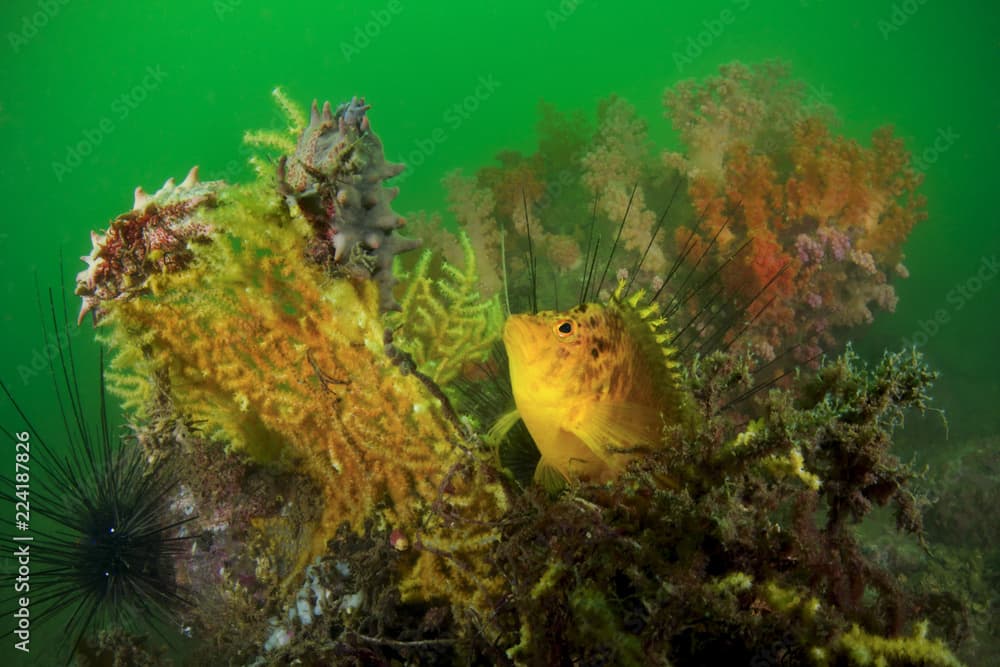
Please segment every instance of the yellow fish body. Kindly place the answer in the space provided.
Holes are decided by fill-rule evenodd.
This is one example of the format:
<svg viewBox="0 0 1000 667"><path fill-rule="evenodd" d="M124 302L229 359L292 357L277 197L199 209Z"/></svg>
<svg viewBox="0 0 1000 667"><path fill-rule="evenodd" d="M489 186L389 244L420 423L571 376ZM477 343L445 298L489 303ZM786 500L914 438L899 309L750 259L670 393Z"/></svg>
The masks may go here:
<svg viewBox="0 0 1000 667"><path fill-rule="evenodd" d="M674 360L655 305L640 309L641 292L623 301L621 285L608 305L587 303L568 311L515 315L507 319L503 332L516 411L501 420L493 431L504 432L521 417L541 455L534 479L548 486L566 480L605 481L616 478L640 450L661 445L664 425L681 421L688 408L677 386Z"/></svg>

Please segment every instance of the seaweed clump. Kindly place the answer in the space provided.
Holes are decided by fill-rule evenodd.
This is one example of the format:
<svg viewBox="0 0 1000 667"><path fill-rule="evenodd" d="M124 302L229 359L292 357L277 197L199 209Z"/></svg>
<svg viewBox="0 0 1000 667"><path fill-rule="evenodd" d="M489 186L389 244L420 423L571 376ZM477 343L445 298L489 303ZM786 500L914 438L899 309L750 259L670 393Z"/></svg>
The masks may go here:
<svg viewBox="0 0 1000 667"><path fill-rule="evenodd" d="M914 472L890 453L891 434L908 408L927 409L927 390L934 378L915 352L887 353L875 369L866 368L851 350L822 366L817 376L800 382L797 390L774 390L764 402L762 416L733 437L731 416L716 411L722 399L745 376L746 362L717 352L692 367L687 380L710 420L694 440L681 438L632 467L619 485L580 485L554 500L539 490L530 488L513 503L495 561L511 588L502 604L510 640L507 656L514 661L533 664L755 664L763 660L786 664L957 664L942 641L929 639L913 614L921 603L890 573L866 555L853 528L877 506L893 507L900 530L922 536L918 502L907 486Z"/></svg>

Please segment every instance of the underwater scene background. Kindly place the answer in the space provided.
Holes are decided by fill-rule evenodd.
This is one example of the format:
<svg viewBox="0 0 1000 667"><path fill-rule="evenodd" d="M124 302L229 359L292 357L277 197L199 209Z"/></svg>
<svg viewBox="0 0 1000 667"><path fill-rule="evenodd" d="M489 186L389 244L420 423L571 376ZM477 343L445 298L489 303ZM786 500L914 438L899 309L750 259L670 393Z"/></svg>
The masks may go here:
<svg viewBox="0 0 1000 667"><path fill-rule="evenodd" d="M86 574L88 527L77 528L56 559L32 561L36 585L74 602L48 623L32 608L30 654L14 648L21 635L2 639L3 664L62 664L75 652L81 664L709 664L993 664L1000 647L1000 439L998 327L1000 230L995 210L1000 17L990 3L922 1L536 2L474 3L244 1L120 3L12 0L1 9L0 166L3 347L0 378L50 445L31 456L54 461L131 423L133 455L105 451L83 477L33 468L36 504L100 487L101 470L117 470L107 492L140 517L141 552L91 539L144 572L89 618L67 616L105 593L101 572ZM754 395L755 406L676 419L668 454L639 455L558 495L517 472L518 428L499 446L489 431L512 400L472 371L498 339L506 302L514 313L531 309L523 209L532 208L540 308L555 308L552 278L560 275L561 310L572 304L591 263L600 277L621 211L636 202L636 227L623 227L622 259L587 298L632 312L614 293L618 269L633 265L678 183L683 203L669 210L647 274L623 274L650 291L695 232L707 263L725 277L726 252L710 244L718 224L732 218L730 247L761 235L777 244L766 258L756 241L737 281L783 290L786 305L749 334L759 355L802 344L783 364L803 370L776 383L786 397ZM104 324L75 324L80 255L98 256L114 220L165 233L163 246L145 249L143 276L123 272L79 288ZM15 439L24 420L4 403L2 633L18 625ZM726 406L741 390L716 384L756 364L730 358L689 365L670 375L698 406ZM901 207L873 223L845 261L834 237L809 231L891 198ZM50 378L71 347L90 439L64 417ZM358 203L386 215L344 242L322 228L325 216ZM333 104L334 167L316 157L330 145L295 141L325 121L307 115L313 98ZM486 219L507 229L508 297L483 225ZM860 193L827 219L829 200L800 186L835 169L828 193ZM97 331L106 343L111 424L102 429ZM444 328L406 337L420 305L443 307ZM593 262L586 242L591 210L609 223ZM791 209L797 200L802 230L767 217ZM342 198L338 177L376 175ZM432 258L408 250L401 237L421 237ZM852 266L823 274L822 253ZM696 294L688 309L714 306L711 291ZM725 135L704 129L723 116L732 122ZM52 535L53 518L35 515L32 524ZM356 95L372 106L337 109ZM798 270L774 279L788 256ZM199 180L181 183L195 164Z"/></svg>

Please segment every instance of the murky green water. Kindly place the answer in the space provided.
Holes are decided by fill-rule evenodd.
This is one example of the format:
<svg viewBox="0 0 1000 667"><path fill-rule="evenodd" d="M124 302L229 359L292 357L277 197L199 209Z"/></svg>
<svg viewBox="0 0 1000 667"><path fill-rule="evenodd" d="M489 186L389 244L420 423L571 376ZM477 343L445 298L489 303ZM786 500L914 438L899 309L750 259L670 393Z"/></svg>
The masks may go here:
<svg viewBox="0 0 1000 667"><path fill-rule="evenodd" d="M898 281L899 307L859 333L860 347L867 355L915 341L942 375L935 398L948 415L948 440L938 418L912 419L902 441L923 462L948 460L972 438L987 437L1000 447L1000 361L997 355L1000 235L995 201L1000 89L997 71L1000 16L990 2L946 3L940 0L661 2L515 1L502 3L308 2L259 3L239 0L109 3L80 0L11 0L0 11L0 199L3 203L0 254L3 344L0 372L34 414L52 414L47 385L35 371L48 349L39 335L35 285L68 288L90 243L87 235L130 207L137 184L149 190L199 164L203 177L238 181L251 176L240 137L245 129L278 126L269 92L279 84L297 101L365 96L389 158L409 163L396 210L445 210L440 177L459 166L471 173L505 147L532 152L538 99L592 114L598 100L614 92L636 105L658 144L674 139L660 103L664 89L680 79L710 75L723 62L781 58L840 114L844 133L864 141L876 126L891 122L917 156L926 178L929 218L916 227L905 250L911 278Z"/></svg>

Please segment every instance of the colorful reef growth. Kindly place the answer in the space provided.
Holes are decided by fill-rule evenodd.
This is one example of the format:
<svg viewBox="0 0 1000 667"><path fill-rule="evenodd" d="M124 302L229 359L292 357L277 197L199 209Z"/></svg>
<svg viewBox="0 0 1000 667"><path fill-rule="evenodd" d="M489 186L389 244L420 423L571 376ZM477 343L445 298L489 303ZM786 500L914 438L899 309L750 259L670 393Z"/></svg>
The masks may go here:
<svg viewBox="0 0 1000 667"><path fill-rule="evenodd" d="M930 602L906 591L903 582L868 558L852 527L878 505L893 505L900 529L921 532L916 500L906 486L913 473L888 452L891 432L907 407L923 408L931 375L913 353L887 354L876 368L865 368L851 352L821 367L816 377L768 397L763 415L733 436L731 419L716 412L698 436L648 455L619 485L584 485L554 501L533 492L519 498L520 514L508 524L497 557L508 578L521 623L509 655L517 661L540 664L679 664L958 665L942 641L928 638L926 626L912 623L914 612ZM706 411L743 371L728 355L716 353L692 369L690 389ZM664 486L659 480L666 475L675 482Z"/></svg>
<svg viewBox="0 0 1000 667"><path fill-rule="evenodd" d="M754 324L742 335L765 359L795 344L802 359L833 348L847 328L871 322L876 309L893 310L897 299L891 280L906 277L902 246L913 226L925 217L923 197L917 192L922 180L903 144L887 126L874 131L868 146L836 133L834 112L822 103L824 95L791 78L786 66L773 62L751 67L736 63L722 66L718 76L678 83L664 93L665 110L680 140L679 149L656 146L649 138L647 124L627 101L613 96L601 103L593 126L582 114L565 114L541 103L537 151L529 156L510 150L499 153L496 164L482 168L470 179L457 172L446 179L452 211L482 254L491 253L503 234L510 263L512 293L526 295L527 232L530 226L535 254L548 258L540 279L547 304L571 302L576 294L548 286L579 285L599 251L598 271L614 247L615 271L639 271L642 282L655 288L659 280L691 274L690 286L717 272L720 284L685 300L683 309L693 316L705 309L720 316L700 320L687 335L704 341L729 335L717 323L751 319Z"/></svg>
<svg viewBox="0 0 1000 667"><path fill-rule="evenodd" d="M299 568L323 551L326 541L344 521L358 530L380 508L392 526L409 533L416 524L415 507L436 497L438 485L456 452L457 434L433 391L386 353L382 311L392 307L392 256L418 244L397 234L402 221L387 204L395 194L381 182L402 168L385 163L377 136L370 131L363 104L355 101L332 112L328 104L320 111L314 106L309 124L301 127L293 116L293 133L301 134L295 156L286 169L282 158L275 174L260 160L261 178L246 187L198 181L196 169L180 186L169 182L151 198L137 191L135 209L117 218L104 236L96 236L89 268L77 278L85 313L92 310L115 353L113 387L138 417L152 417L167 409L206 436L253 460L302 470L320 489L318 524L297 548ZM282 145L277 135L269 145Z"/></svg>
<svg viewBox="0 0 1000 667"><path fill-rule="evenodd" d="M833 344L835 330L873 321L873 309L894 310L897 298L889 278L907 276L901 248L913 226L925 217L923 197L916 192L923 179L911 163L909 154L889 126L875 130L867 147L831 131L831 116L817 93L790 79L785 67L773 62L754 69L736 63L722 67L718 76L701 81L683 81L666 92L663 103L687 151L664 153L665 163L679 169L686 176L691 204L698 213L698 223L676 230L677 243L693 243L690 261L697 261L709 239L718 234L717 242L708 252L704 266L717 268L748 238L753 242L722 277L731 292L753 293L772 283L770 307L755 303L749 315L759 315L751 335L763 356L791 343L801 343L803 356L810 357ZM693 299L692 308L703 305Z"/></svg>
<svg viewBox="0 0 1000 667"><path fill-rule="evenodd" d="M594 132L583 118L543 107L539 151L531 157L509 152L471 179L455 173L447 179L457 236L426 215L416 225L426 248L420 255L391 205L397 191L385 184L403 168L386 161L363 100L312 108L308 117L276 90L289 119L288 132L249 132L258 177L244 186L189 177L149 195L137 189L135 206L98 235L76 288L114 355L109 378L149 459L174 461L182 482L172 504L189 516L194 548L177 567L177 579L199 595L183 623L195 664L309 665L472 664L671 664L952 665L956 633L928 611L934 598L897 578L870 554L855 527L880 506L892 508L901 535L923 536L919 499L910 488L913 471L891 454L892 434L907 413L926 410L933 376L913 350L889 355L870 367L849 350L779 389L757 394L753 408L736 414L726 406L753 386L754 356L733 345L694 355L657 337L688 304L654 305L672 265L689 261L673 243L679 223L657 212L669 201L693 220L705 185L695 167L711 155L688 154L683 171L663 167L634 108L616 97L602 104ZM497 416L513 407L510 383L490 353L502 330L503 313L533 311L540 301L562 311L583 301L587 310L633 309L668 382L641 386L653 409L641 421L643 446L614 461L610 474L568 476L562 489L543 488L501 463L487 434ZM905 216L866 225L877 206L848 224L802 194L795 234L768 218L748 227L738 205L710 211L689 227L700 237L709 221L730 214L730 246L772 224L775 244L837 228L873 262L899 261ZM822 133L805 117L786 136L801 132L820 158L840 150L848 175L881 181L883 211L898 210L914 183L894 181L903 165ZM738 171L735 144L757 140L735 125L714 177L713 201L728 195L722 183ZM782 282L776 281L784 339L803 325ZM634 444L629 429L601 430L594 446ZM813 282L847 265L815 262ZM760 71L737 68L757 95ZM728 256L705 242L704 263ZM774 344L772 319L754 341ZM851 273L856 281L885 285L872 273ZM807 150L801 148L802 181L808 180ZM804 108L800 93L789 93L791 109ZM573 364L594 363L588 346ZM750 271L749 254L729 263ZM747 304L734 292L722 304ZM688 326L694 340L713 335ZM723 290L736 279L721 271Z"/></svg>

